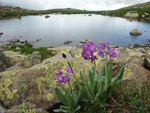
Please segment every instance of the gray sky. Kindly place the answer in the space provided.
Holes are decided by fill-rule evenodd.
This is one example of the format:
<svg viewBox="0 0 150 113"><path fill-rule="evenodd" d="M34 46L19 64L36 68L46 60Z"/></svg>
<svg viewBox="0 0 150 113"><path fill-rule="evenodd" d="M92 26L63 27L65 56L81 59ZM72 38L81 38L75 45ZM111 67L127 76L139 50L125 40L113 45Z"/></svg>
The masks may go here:
<svg viewBox="0 0 150 113"><path fill-rule="evenodd" d="M48 9L61 8L69 8L67 7L79 9L94 10L109 10L116 9L131 5L135 4L140 3L148 2L150 0L0 0L0 5L9 5L17 7L17 6L23 8L29 9L42 10Z"/></svg>

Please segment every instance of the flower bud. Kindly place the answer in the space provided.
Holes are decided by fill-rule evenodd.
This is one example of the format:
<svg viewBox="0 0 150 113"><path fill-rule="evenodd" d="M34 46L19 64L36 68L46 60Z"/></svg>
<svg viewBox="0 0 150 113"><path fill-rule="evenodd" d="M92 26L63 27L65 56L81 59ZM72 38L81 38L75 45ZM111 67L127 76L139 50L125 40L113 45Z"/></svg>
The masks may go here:
<svg viewBox="0 0 150 113"><path fill-rule="evenodd" d="M66 56L63 52L62 54L62 57L65 58L66 58Z"/></svg>

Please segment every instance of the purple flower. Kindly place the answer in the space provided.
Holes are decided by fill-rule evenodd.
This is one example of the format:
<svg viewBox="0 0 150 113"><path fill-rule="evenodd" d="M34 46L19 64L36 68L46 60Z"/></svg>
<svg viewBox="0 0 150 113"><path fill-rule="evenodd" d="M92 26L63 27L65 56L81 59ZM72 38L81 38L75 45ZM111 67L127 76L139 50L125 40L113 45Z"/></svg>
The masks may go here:
<svg viewBox="0 0 150 113"><path fill-rule="evenodd" d="M100 47L103 51L110 43L111 42L106 42L108 43L105 42L104 43L100 43Z"/></svg>
<svg viewBox="0 0 150 113"><path fill-rule="evenodd" d="M62 79L64 84L67 84L65 83L70 82L70 80L71 78L66 77L68 76L63 76Z"/></svg>
<svg viewBox="0 0 150 113"><path fill-rule="evenodd" d="M82 56L83 56L85 60L91 60L93 63L94 59L97 59L97 57L92 54L95 54L93 53L97 51L96 50L97 46L93 44L95 43L91 42L87 42L89 43L85 43L82 48L83 48L82 51Z"/></svg>
<svg viewBox="0 0 150 113"><path fill-rule="evenodd" d="M66 70L66 72L69 76L72 75L73 75L73 73L70 67L68 67L64 69L65 72Z"/></svg>
<svg viewBox="0 0 150 113"><path fill-rule="evenodd" d="M62 83L63 81L63 76L62 75L58 75L56 74L57 77L56 82Z"/></svg>
<svg viewBox="0 0 150 113"><path fill-rule="evenodd" d="M65 83L70 82L70 81L72 79L67 76L62 76L62 73L60 69L58 67L56 74L57 77L56 82L67 84ZM70 67L68 67L64 69L69 76L72 75L73 75L72 70L71 71Z"/></svg>
<svg viewBox="0 0 150 113"><path fill-rule="evenodd" d="M62 74L61 69L60 71L58 67L56 74L57 75L61 75Z"/></svg>
<svg viewBox="0 0 150 113"><path fill-rule="evenodd" d="M115 49L113 48L108 48L108 53L107 54L110 58L114 58L118 56L118 53L121 51L115 51Z"/></svg>
<svg viewBox="0 0 150 113"><path fill-rule="evenodd" d="M102 57L106 56L105 55L105 51L100 48L97 50L98 55Z"/></svg>

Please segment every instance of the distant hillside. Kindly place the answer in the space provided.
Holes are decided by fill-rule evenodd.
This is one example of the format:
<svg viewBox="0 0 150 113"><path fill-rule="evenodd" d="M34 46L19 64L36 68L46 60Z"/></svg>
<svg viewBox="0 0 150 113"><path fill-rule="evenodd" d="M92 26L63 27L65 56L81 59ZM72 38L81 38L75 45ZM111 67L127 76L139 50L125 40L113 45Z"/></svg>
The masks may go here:
<svg viewBox="0 0 150 113"><path fill-rule="evenodd" d="M119 9L129 9L134 8L132 9L137 8L143 8L150 7L150 2L146 2L146 3L137 4L130 6L122 8Z"/></svg>
<svg viewBox="0 0 150 113"><path fill-rule="evenodd" d="M136 19L144 21L149 21L150 23L150 2L145 2L147 3L143 3L130 6L118 9L118 10L95 11L82 10L70 8L56 9L42 10L36 11L38 10L33 10L23 9L18 7L14 8L10 7L0 6L0 17L17 16L30 15L49 14L53 13L66 14L97 14L113 16L126 17L125 15L128 13L133 13L130 15L134 15L136 12Z"/></svg>
<svg viewBox="0 0 150 113"><path fill-rule="evenodd" d="M26 14L30 12L33 12L33 10L23 9L19 7L15 7L5 6L0 6L0 17L14 16L18 16Z"/></svg>

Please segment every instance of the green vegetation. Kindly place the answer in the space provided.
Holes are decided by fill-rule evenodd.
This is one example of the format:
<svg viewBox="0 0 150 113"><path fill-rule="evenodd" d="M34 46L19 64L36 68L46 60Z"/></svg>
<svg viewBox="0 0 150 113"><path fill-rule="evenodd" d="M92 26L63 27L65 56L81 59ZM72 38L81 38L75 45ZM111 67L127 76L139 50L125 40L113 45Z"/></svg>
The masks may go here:
<svg viewBox="0 0 150 113"><path fill-rule="evenodd" d="M136 84L133 86L132 87L126 84L127 83L123 83L118 87L116 87L114 91L111 94L107 100L107 101L100 105L102 109L96 108L92 105L88 103L80 103L81 105L81 109L79 113L126 113L146 113L150 112L150 83L149 81L142 86L141 87L136 85Z"/></svg>
<svg viewBox="0 0 150 113"><path fill-rule="evenodd" d="M43 60L51 57L55 55L51 52L53 51L49 51L46 49L51 47L44 47L36 48L32 48L32 45L30 44L25 44L25 46L21 45L12 46L9 50L8 48L8 50L16 52L21 52L21 54L25 54L26 55L31 54L35 51L38 51L41 56L41 60L43 61ZM21 49L16 49L18 47Z"/></svg>
<svg viewBox="0 0 150 113"><path fill-rule="evenodd" d="M141 18L141 14L142 16L145 12L150 13L150 7L147 7L143 8L126 8L115 10L110 11L106 11L107 14L110 15L121 16L121 17L125 15L127 12L132 11L136 11L140 16Z"/></svg>

